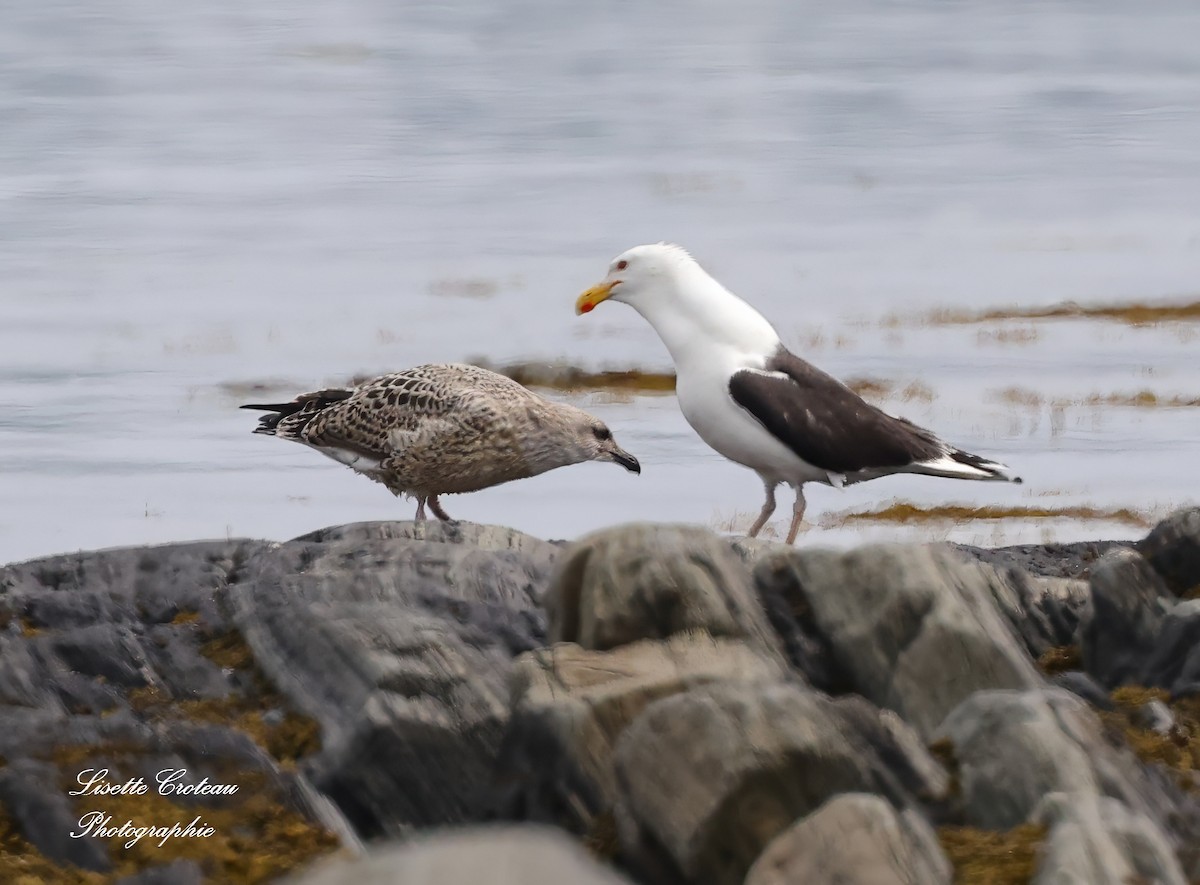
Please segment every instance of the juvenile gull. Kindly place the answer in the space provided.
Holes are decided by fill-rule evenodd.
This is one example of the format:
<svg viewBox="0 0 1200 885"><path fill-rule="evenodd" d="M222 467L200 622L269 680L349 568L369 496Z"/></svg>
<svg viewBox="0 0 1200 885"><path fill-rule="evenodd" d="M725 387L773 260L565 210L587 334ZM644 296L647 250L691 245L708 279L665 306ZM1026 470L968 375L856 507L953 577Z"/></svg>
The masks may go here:
<svg viewBox="0 0 1200 885"><path fill-rule="evenodd" d="M727 458L755 470L763 481L767 498L748 535L754 538L775 511L775 488L782 482L797 491L787 543L794 543L805 510L804 483L816 482L838 487L897 473L913 473L961 479L1021 482L1005 465L959 450L927 430L871 406L849 388L787 350L772 326L762 315L711 277L679 245L657 244L634 247L613 259L604 281L581 294L575 312L585 314L607 299L629 304L654 327L675 362L677 399L685 418L708 445Z"/></svg>
<svg viewBox="0 0 1200 885"><path fill-rule="evenodd" d="M243 404L242 408L273 412L261 418L254 432L300 442L386 486L394 495L411 495L419 501L415 519L424 520L426 503L438 519L450 520L438 499L438 495L471 492L585 461L611 461L634 473L641 473L638 460L617 445L605 424L581 409L547 400L502 375L467 364L422 365L402 372L380 376L354 388L333 388L303 394L287 404Z"/></svg>

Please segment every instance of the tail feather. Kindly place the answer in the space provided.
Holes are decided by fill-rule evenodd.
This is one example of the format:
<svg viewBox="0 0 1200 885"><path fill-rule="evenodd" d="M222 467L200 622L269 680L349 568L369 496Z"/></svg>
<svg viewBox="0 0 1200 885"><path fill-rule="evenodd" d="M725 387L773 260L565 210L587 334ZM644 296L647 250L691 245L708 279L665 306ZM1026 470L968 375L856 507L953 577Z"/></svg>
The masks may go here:
<svg viewBox="0 0 1200 885"><path fill-rule="evenodd" d="M910 465L913 472L930 475L984 481L1005 481L1019 484L1024 481L1007 466L958 449L948 448L941 456Z"/></svg>
<svg viewBox="0 0 1200 885"><path fill-rule="evenodd" d="M259 434L276 436L281 421L296 416L296 420L288 423L286 436L293 438L301 431L311 418L326 407L349 398L354 393L351 389L332 388L300 395L290 402L278 404L244 404L239 408L265 411L273 413L260 417L258 426L251 432Z"/></svg>

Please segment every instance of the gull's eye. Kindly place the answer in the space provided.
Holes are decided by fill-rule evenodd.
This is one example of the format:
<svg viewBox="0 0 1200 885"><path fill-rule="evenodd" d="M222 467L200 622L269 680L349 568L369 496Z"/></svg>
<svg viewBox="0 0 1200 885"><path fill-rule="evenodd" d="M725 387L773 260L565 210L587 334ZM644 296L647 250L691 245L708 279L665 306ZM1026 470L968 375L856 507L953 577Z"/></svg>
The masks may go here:
<svg viewBox="0 0 1200 885"><path fill-rule="evenodd" d="M616 265L616 270L623 270L627 268L628 264L627 260L621 259Z"/></svg>
<svg viewBox="0 0 1200 885"><path fill-rule="evenodd" d="M611 431L606 427L593 427L593 434L597 440L604 441L611 439Z"/></svg>

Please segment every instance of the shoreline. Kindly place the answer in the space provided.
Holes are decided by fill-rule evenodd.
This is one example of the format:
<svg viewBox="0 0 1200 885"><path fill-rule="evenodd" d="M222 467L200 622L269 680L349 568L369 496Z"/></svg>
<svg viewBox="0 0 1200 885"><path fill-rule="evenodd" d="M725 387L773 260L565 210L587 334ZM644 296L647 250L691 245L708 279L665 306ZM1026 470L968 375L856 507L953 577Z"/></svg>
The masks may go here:
<svg viewBox="0 0 1200 885"><path fill-rule="evenodd" d="M574 881L770 885L778 868L803 881L826 882L805 864L820 855L829 875L860 876L882 863L897 879L947 883L982 862L992 872L1019 857L1025 871L1077 875L1079 845L1112 844L1106 864L1171 883L1200 874L1200 656L1190 638L1200 618L1200 508L1174 513L1141 539L989 548L943 544L869 544L844 550L724 537L695 526L626 523L571 541L547 541L501 526L393 521L330 526L282 543L239 539L109 549L41 558L0 568L0 826L11 849L0 873L83 883L210 881L351 885L372 868L450 870L472 858L482 876L509 853L556 858ZM69 834L98 819L129 823L123 839ZM1135 827L1154 848L1125 853L1118 834ZM141 839L198 817L187 839ZM102 769L111 789L80 795L79 786ZM750 798L768 817L748 818L737 809ZM829 858L818 847L832 838L840 848ZM165 775L171 795L152 789Z"/></svg>

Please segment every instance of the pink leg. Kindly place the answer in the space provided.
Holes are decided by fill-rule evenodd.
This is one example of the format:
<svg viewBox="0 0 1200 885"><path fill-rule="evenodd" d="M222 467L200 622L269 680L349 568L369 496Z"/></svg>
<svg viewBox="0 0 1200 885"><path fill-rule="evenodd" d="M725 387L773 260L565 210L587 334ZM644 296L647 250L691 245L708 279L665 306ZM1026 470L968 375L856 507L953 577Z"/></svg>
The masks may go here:
<svg viewBox="0 0 1200 885"><path fill-rule="evenodd" d="M775 490L776 484L764 480L764 485L766 493L766 499L758 517L752 525L747 536L752 538L756 537L776 509Z"/></svg>
<svg viewBox="0 0 1200 885"><path fill-rule="evenodd" d="M453 521L444 510L438 500L438 496L434 495L428 498L429 507L435 516L442 521L449 522Z"/></svg>
<svg viewBox="0 0 1200 885"><path fill-rule="evenodd" d="M793 517L786 540L787 545L793 544L798 533L805 510L806 504L801 485L796 488L796 499L793 510Z"/></svg>

